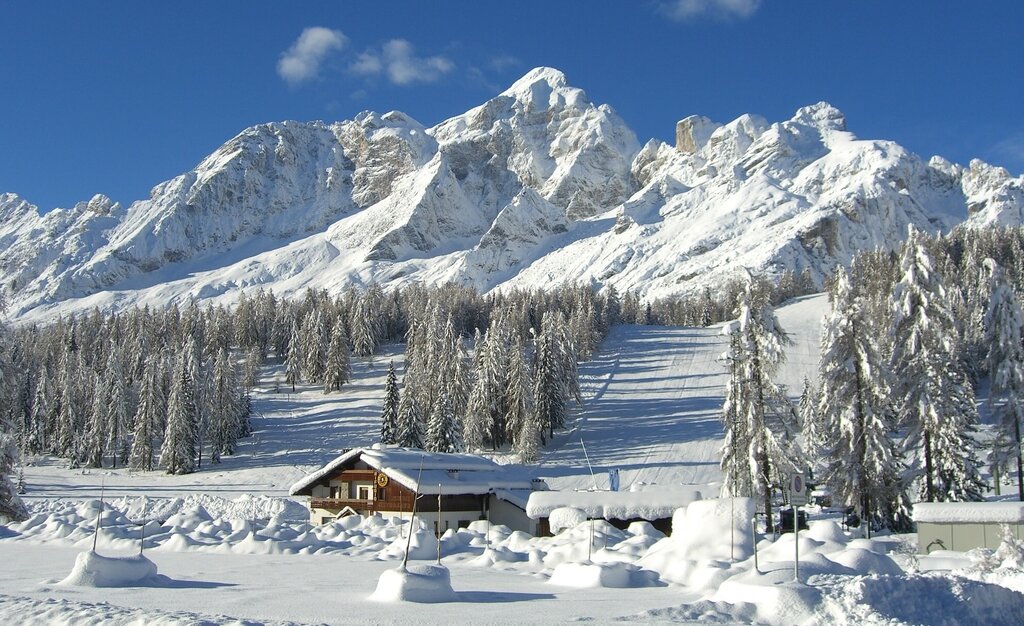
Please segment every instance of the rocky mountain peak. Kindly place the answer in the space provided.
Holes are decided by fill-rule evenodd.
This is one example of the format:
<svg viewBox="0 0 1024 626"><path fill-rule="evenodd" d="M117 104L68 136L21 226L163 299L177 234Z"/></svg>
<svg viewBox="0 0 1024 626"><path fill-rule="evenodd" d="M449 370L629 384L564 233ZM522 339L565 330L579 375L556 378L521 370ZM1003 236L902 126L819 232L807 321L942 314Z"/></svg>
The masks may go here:
<svg viewBox="0 0 1024 626"><path fill-rule="evenodd" d="M839 109L826 102L822 101L815 104L799 108L791 121L815 127L822 130L832 130L843 131L847 130L845 116Z"/></svg>

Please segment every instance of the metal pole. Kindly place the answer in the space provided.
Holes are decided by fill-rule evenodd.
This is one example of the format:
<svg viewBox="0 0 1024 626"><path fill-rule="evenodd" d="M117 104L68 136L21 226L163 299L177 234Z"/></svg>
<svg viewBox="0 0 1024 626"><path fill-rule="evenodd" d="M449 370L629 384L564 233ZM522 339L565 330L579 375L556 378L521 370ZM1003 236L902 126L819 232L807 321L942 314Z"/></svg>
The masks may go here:
<svg viewBox="0 0 1024 626"><path fill-rule="evenodd" d="M590 530L590 539L588 543L588 564L592 559L592 550L594 538L594 521L595 520L591 519Z"/></svg>
<svg viewBox="0 0 1024 626"><path fill-rule="evenodd" d="M734 497L730 497L730 535L731 545L730 560L735 562L735 528Z"/></svg>
<svg viewBox="0 0 1024 626"><path fill-rule="evenodd" d="M437 543L437 564L441 565L441 541L440 541L442 513L442 506L441 485L439 482L438 489L438 525L437 532L438 536Z"/></svg>
<svg viewBox="0 0 1024 626"><path fill-rule="evenodd" d="M794 575L794 581L798 583L800 582L799 575L799 507L794 504L793 507L794 544L795 548Z"/></svg>
<svg viewBox="0 0 1024 626"><path fill-rule="evenodd" d="M581 433L580 438L581 446L584 453L587 464L591 475L595 491L597 491L598 487L592 465L588 454Z"/></svg>
<svg viewBox="0 0 1024 626"><path fill-rule="evenodd" d="M756 513L751 521L752 521L752 540L754 552L754 568L756 572L760 573L758 559L757 541L756 532L756 526L757 518Z"/></svg>
<svg viewBox="0 0 1024 626"><path fill-rule="evenodd" d="M413 527L415 520L419 494L418 492L422 475L423 461L422 455L421 457L414 495L412 511L409 526L410 526L407 538L407 543L401 569L403 572L407 570L407 564L411 542L411 538L413 531Z"/></svg>
<svg viewBox="0 0 1024 626"><path fill-rule="evenodd" d="M105 478L101 480L101 491L100 504L96 519L93 542L92 553L96 552L99 530L100 530L102 513L104 509L104 496Z"/></svg>

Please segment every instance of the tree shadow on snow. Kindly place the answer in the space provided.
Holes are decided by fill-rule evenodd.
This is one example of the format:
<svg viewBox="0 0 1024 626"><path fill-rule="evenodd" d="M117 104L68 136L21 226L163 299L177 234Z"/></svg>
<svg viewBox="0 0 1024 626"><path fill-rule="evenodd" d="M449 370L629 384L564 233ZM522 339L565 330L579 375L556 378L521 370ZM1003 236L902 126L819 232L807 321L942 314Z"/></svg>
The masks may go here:
<svg viewBox="0 0 1024 626"><path fill-rule="evenodd" d="M238 586L236 583L225 583L210 581L186 580L179 580L170 578L164 575L158 575L150 579L139 585L147 587L171 589L212 589Z"/></svg>
<svg viewBox="0 0 1024 626"><path fill-rule="evenodd" d="M456 593L457 601L469 603L508 603L541 600L552 600L556 598L555 594L545 593L498 592L486 591L464 591Z"/></svg>

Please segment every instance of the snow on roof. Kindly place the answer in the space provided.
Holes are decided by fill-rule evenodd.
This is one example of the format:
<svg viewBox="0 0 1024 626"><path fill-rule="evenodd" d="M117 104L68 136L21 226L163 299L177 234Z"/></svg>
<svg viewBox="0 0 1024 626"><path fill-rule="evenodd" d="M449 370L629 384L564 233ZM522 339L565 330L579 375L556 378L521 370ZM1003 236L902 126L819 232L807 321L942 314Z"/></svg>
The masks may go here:
<svg viewBox="0 0 1024 626"><path fill-rule="evenodd" d="M532 519L547 517L557 508L572 507L583 511L592 518L627 520L637 518L654 520L672 517L675 510L686 506L696 500L702 499L701 493L694 488L665 487L639 491L536 491L530 494L526 509L527 515Z"/></svg>
<svg viewBox="0 0 1024 626"><path fill-rule="evenodd" d="M939 503L917 503L913 505L913 518L915 522L936 523L1024 523L1024 502L943 502Z"/></svg>
<svg viewBox="0 0 1024 626"><path fill-rule="evenodd" d="M458 454L436 453L410 448L375 447L373 448L356 448L337 457L318 470L308 475L293 485L289 491L290 495L308 495L312 486L331 475L347 464L360 460L379 472L384 473L404 486L421 494L483 494L499 489L532 489L532 478L521 467L500 465L484 457L470 454Z"/></svg>

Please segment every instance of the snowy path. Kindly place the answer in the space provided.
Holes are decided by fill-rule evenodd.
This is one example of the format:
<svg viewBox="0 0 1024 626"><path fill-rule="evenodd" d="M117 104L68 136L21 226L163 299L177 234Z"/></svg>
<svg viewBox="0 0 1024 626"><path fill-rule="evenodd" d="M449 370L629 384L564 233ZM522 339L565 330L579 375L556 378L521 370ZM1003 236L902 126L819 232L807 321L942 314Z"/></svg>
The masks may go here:
<svg viewBox="0 0 1024 626"><path fill-rule="evenodd" d="M608 488L607 470L618 468L623 491L638 483L705 486L705 495L717 494L721 476L719 464L723 433L719 417L728 376L719 359L728 347L719 325L710 328L621 326L614 328L595 359L580 366L585 406L573 429L557 436L554 445L544 456L541 472L553 489ZM795 343L787 349L787 362L779 376L779 381L788 385L791 396L799 396L804 375L812 377L817 364L820 320L827 303L822 295L801 299L778 310L780 321ZM585 444L595 476L591 476L580 440Z"/></svg>

